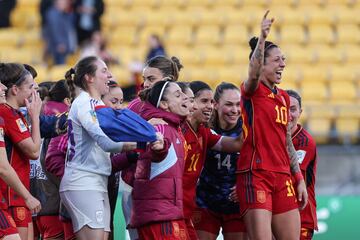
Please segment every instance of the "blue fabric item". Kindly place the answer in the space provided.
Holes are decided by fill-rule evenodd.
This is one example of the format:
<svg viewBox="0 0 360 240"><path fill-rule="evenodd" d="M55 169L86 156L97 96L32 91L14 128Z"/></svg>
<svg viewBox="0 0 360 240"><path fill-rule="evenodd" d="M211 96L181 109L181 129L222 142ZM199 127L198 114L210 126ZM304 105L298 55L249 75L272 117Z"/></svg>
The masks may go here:
<svg viewBox="0 0 360 240"><path fill-rule="evenodd" d="M102 107L96 107L96 115L101 128L108 137L112 140L116 142L143 142L143 143L156 141L157 137L156 136L155 128L145 120L135 113L127 109L117 110L107 107L100 106Z"/></svg>

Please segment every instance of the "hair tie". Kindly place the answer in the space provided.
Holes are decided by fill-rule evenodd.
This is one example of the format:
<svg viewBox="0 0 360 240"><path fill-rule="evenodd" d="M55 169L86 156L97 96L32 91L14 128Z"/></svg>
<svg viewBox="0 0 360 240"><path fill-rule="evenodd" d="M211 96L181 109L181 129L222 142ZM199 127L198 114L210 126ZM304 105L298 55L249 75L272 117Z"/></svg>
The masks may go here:
<svg viewBox="0 0 360 240"><path fill-rule="evenodd" d="M162 88L160 93L159 96L156 107L158 108L163 94L166 86L169 82L170 81L166 81Z"/></svg>

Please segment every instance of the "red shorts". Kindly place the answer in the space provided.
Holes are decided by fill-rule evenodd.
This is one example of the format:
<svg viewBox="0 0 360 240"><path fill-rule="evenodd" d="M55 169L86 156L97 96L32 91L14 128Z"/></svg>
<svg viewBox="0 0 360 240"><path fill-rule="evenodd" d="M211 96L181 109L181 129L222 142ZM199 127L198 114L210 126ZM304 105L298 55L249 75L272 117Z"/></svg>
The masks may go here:
<svg viewBox="0 0 360 240"><path fill-rule="evenodd" d="M301 228L301 231L300 240L310 240L312 239L314 234L314 230L312 229L305 228Z"/></svg>
<svg viewBox="0 0 360 240"><path fill-rule="evenodd" d="M38 216L36 220L36 223L39 231L42 237L42 239L54 238L58 238L63 237L64 233L62 224L59 219L59 216L54 215L56 216Z"/></svg>
<svg viewBox="0 0 360 240"><path fill-rule="evenodd" d="M61 221L64 233L64 240L75 240L76 238L76 236L73 230L73 228L71 220L67 221Z"/></svg>
<svg viewBox="0 0 360 240"><path fill-rule="evenodd" d="M219 235L220 228L222 228L222 234L231 233L246 232L245 224L240 214L223 214L217 213L205 208L197 208L194 212L193 218L193 222L196 230L203 231L211 233L215 235Z"/></svg>
<svg viewBox="0 0 360 240"><path fill-rule="evenodd" d="M237 175L237 192L239 200L241 215L245 214L248 209L265 209L270 211L274 214L280 214L298 208L298 205L295 192L290 175L283 173L273 172L261 170L254 170L252 171L244 172Z"/></svg>
<svg viewBox="0 0 360 240"><path fill-rule="evenodd" d="M171 221L167 221L146 225L137 229L139 237L140 240L186 240L190 239L188 234L184 220L175 220Z"/></svg>
<svg viewBox="0 0 360 240"><path fill-rule="evenodd" d="M17 234L18 232L16 225L13 219L9 213L5 210L0 209L0 239L1 239L5 236L11 235L13 234Z"/></svg>
<svg viewBox="0 0 360 240"><path fill-rule="evenodd" d="M188 218L184 219L188 233L190 238L188 239L193 240L197 240L199 239L197 235L196 230L193 223L192 219L186 219Z"/></svg>
<svg viewBox="0 0 360 240"><path fill-rule="evenodd" d="M23 227L28 228L28 224L32 222L32 215L29 209L25 207L24 207L13 206L8 208L8 212L10 213L14 220L17 227Z"/></svg>

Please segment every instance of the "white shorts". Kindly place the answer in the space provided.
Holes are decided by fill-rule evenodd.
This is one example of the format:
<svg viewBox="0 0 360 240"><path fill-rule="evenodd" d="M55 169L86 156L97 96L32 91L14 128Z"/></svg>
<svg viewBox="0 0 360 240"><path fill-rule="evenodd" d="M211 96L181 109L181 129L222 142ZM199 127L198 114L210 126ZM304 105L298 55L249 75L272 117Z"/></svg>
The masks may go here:
<svg viewBox="0 0 360 240"><path fill-rule="evenodd" d="M82 191L78 190L60 192L61 199L69 213L71 217L74 231L76 233L83 227L87 225L91 228L98 229L102 228L105 231L110 232L110 207L109 203L108 194L104 192L89 190L84 190Z"/></svg>

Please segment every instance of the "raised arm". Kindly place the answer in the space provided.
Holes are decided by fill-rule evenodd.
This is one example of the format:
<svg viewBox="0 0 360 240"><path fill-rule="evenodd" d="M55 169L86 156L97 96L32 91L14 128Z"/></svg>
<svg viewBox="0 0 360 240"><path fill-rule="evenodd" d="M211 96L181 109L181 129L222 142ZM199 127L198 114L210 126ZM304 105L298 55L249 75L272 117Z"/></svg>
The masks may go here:
<svg viewBox="0 0 360 240"><path fill-rule="evenodd" d="M267 16L269 12L269 9L265 14L262 20L261 25L261 32L255 49L254 52L251 57L249 65L249 69L248 78L245 82L244 85L244 89L247 94L252 94L257 88L259 84L260 80L260 75L262 66L264 63L264 57L265 41L267 37L269 34L271 26L274 21L274 18L268 19Z"/></svg>
<svg viewBox="0 0 360 240"><path fill-rule="evenodd" d="M286 141L287 149L290 159L290 164L291 172L294 177L296 181L296 185L297 189L298 199L301 203L300 210L304 209L307 204L308 200L308 196L306 188L306 185L301 172L300 166L299 166L297 154L292 142L291 131L291 126L289 123L287 126L287 132Z"/></svg>

